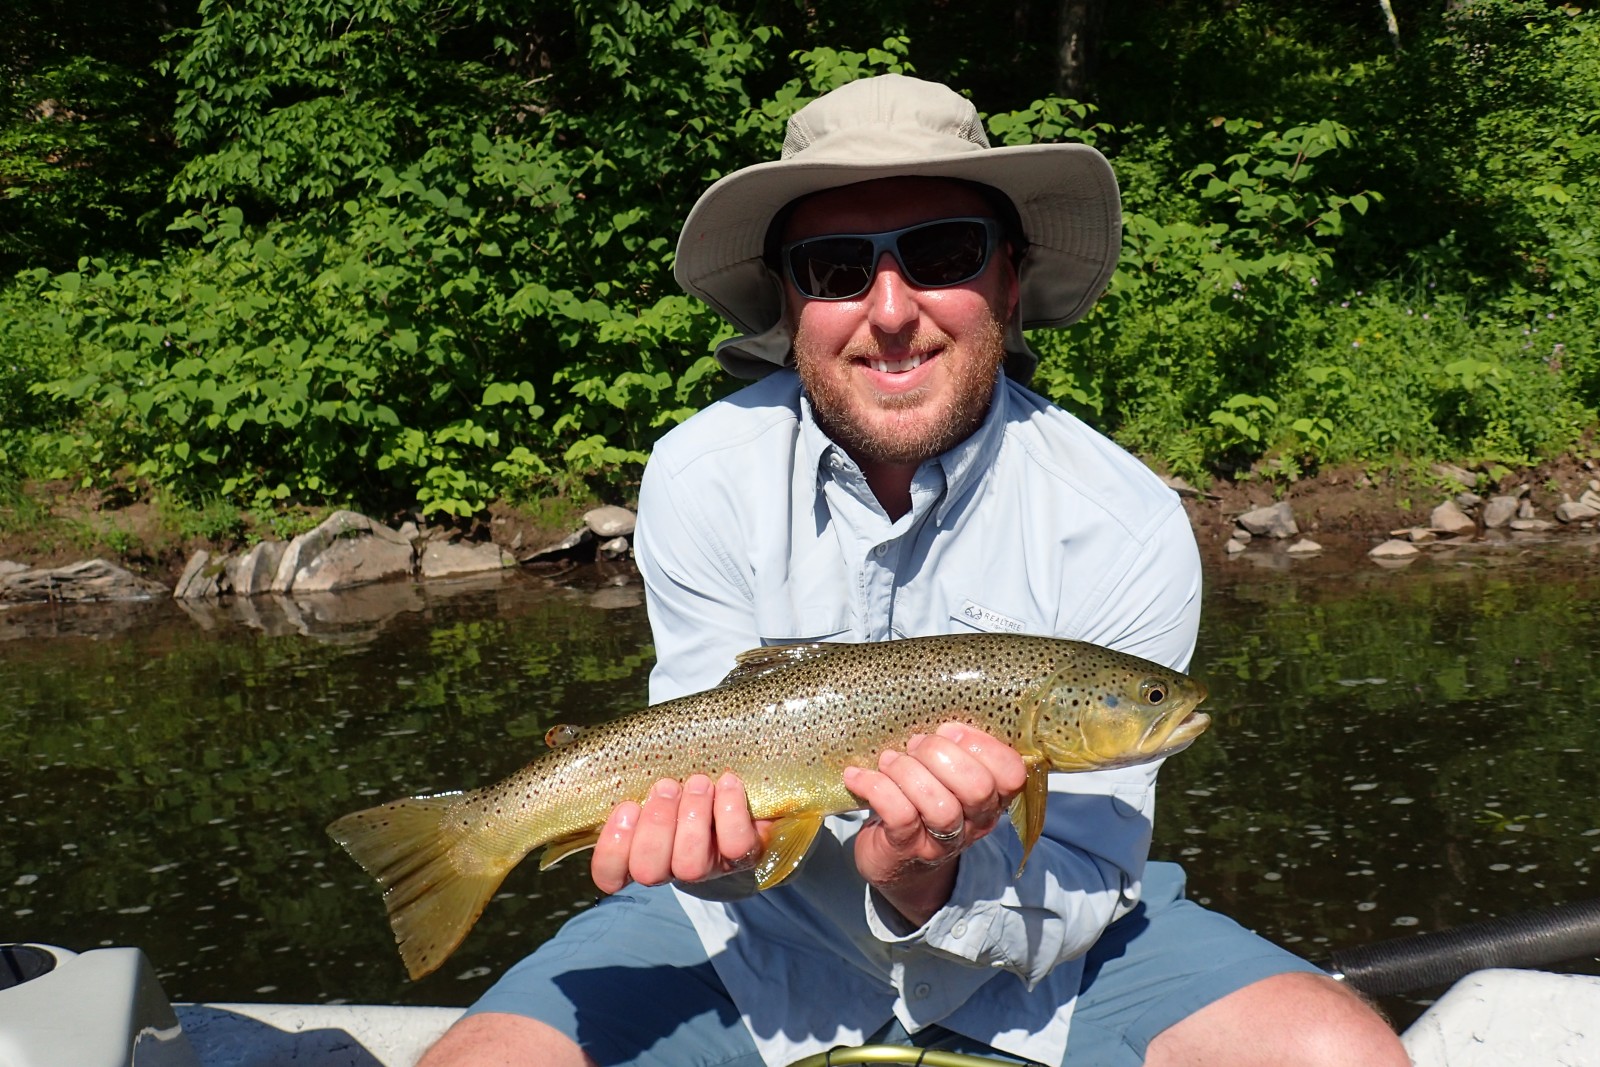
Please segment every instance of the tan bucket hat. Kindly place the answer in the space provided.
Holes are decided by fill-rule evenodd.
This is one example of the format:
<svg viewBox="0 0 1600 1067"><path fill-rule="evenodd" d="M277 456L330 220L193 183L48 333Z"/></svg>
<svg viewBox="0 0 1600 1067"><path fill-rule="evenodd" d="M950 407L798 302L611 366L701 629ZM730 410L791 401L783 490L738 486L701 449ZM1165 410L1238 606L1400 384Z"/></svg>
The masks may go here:
<svg viewBox="0 0 1600 1067"><path fill-rule="evenodd" d="M1015 204L1029 248L1020 266L1020 310L1006 337L1007 372L1026 381L1037 363L1020 330L1065 326L1084 316L1108 284L1120 252L1121 222L1118 186L1109 164L1095 148L1079 143L991 147L974 105L944 85L892 74L853 81L818 98L791 116L780 159L743 168L721 178L704 193L690 211L679 238L674 274L684 289L707 303L742 333L718 346L716 356L724 368L740 378L759 378L788 363L790 351L780 280L762 259L767 231L773 217L792 200L815 192L874 179L904 176L944 177L982 183L1003 192Z"/></svg>

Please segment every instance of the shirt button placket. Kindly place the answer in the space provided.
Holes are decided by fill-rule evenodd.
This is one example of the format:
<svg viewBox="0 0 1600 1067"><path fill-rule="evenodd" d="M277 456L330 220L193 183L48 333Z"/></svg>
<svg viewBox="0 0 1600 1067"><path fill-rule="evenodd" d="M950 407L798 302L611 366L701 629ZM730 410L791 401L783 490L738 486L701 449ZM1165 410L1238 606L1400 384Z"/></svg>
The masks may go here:
<svg viewBox="0 0 1600 1067"><path fill-rule="evenodd" d="M886 542L875 545L870 549L864 568L866 579L864 584L866 597L865 616L868 622L869 640L882 640L890 637L893 609L894 587L893 569L884 562L890 554L891 544Z"/></svg>

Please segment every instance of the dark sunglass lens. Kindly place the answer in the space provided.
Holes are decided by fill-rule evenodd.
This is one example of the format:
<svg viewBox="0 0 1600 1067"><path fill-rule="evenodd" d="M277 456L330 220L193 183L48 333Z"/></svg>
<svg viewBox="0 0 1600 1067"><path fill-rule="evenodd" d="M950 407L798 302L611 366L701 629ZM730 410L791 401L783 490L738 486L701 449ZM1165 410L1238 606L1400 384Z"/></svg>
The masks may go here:
<svg viewBox="0 0 1600 1067"><path fill-rule="evenodd" d="M912 281L921 286L934 287L955 285L973 278L983 270L989 253L988 233L982 223L974 221L947 221L921 227L903 235L898 242L901 262Z"/></svg>
<svg viewBox="0 0 1600 1067"><path fill-rule="evenodd" d="M850 298L865 291L870 284L873 268L871 242L860 238L825 238L798 244L789 251L792 278L799 291L808 297L833 300Z"/></svg>

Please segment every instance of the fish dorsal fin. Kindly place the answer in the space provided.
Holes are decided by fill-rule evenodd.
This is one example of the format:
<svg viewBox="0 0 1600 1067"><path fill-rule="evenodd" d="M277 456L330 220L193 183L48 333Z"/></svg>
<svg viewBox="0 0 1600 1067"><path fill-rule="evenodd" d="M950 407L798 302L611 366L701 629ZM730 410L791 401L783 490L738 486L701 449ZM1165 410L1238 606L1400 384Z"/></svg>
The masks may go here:
<svg viewBox="0 0 1600 1067"><path fill-rule="evenodd" d="M583 732L584 727L568 723L558 723L549 728L544 737L544 741L549 748L556 749L572 743Z"/></svg>
<svg viewBox="0 0 1600 1067"><path fill-rule="evenodd" d="M822 825L823 815L811 811L781 818L772 825L766 850L759 859L754 869L758 890L770 889L783 882L797 869L809 850Z"/></svg>
<svg viewBox="0 0 1600 1067"><path fill-rule="evenodd" d="M736 665L718 685L726 685L752 680L837 649L840 644L827 642L809 642L797 644L766 646L745 651L735 657Z"/></svg>
<svg viewBox="0 0 1600 1067"><path fill-rule="evenodd" d="M1023 789L1014 799L1009 810L1010 818L1022 844L1022 855L1014 878L1020 878L1032 848L1041 834L1045 818L1048 789L1049 763L1043 756L1024 756L1026 779Z"/></svg>

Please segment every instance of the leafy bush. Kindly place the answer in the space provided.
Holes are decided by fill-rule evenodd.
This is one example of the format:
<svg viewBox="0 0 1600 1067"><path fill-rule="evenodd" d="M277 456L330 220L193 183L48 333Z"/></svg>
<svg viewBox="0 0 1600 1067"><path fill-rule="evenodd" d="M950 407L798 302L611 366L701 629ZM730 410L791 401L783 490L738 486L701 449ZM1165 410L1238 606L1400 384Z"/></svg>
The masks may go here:
<svg viewBox="0 0 1600 1067"><path fill-rule="evenodd" d="M425 513L470 514L500 495L532 494L571 477L623 481L635 476L655 435L704 404L720 384L707 351L720 326L669 281L672 238L683 205L711 175L674 165L688 142L702 160L743 161L773 139L802 95L895 61L895 53L817 51L798 57L811 83L792 80L769 105L752 109L737 77L754 65L765 31L742 37L720 11L680 9L660 19L637 10L634 40L597 34L593 63L620 66L654 34L677 60L648 80L618 78L580 115L549 107L511 135L476 129L457 153L429 146L410 165L324 170L290 166L300 183L265 180L256 192L280 211L296 200L327 201L325 206L251 226L240 206L202 205L180 217L172 229L195 240L158 261L127 265L85 260L76 271L21 280L69 356L32 392L78 413L42 443L55 472L100 482L130 475L173 487L192 500L216 495L258 506L264 501L418 502ZM181 194L226 199L236 182L258 172L250 144L276 144L278 125L231 127L223 151L186 169L177 184ZM199 35L208 45L220 24L255 25L219 8ZM639 109L668 116L675 126L640 128ZM200 64L180 68L192 80Z"/></svg>
<svg viewBox="0 0 1600 1067"><path fill-rule="evenodd" d="M955 30L915 4L886 5L877 22L827 5L768 24L712 4L482 3L465 9L429 0L206 0L160 62L118 68L68 55L12 78L0 144L27 148L0 168L0 205L41 235L58 205L77 234L114 215L90 204L107 189L104 161L136 158L122 141L82 153L96 165L68 175L55 148L99 126L44 127L16 110L54 85L164 86L173 103L168 153L134 175L173 174L161 255L131 258L125 232L75 263L39 256L0 295L0 463L95 484L140 477L186 501L232 501L262 515L283 504L401 506L465 516L498 497L531 498L582 482L626 496L655 437L731 386L708 355L727 328L671 281L672 250L685 207L718 175L773 154L789 114L813 95L867 73L911 69L913 22L957 83L1025 89L998 50L964 57ZM1124 256L1106 298L1078 325L1032 338L1043 358L1035 385L1160 464L1193 478L1259 472L1284 477L1326 463L1462 457L1523 464L1572 445L1600 405L1600 177L1592 117L1600 112L1600 33L1593 13L1517 0L1480 0L1438 17L1418 15L1406 48L1277 0L1245 0L1227 13L1182 3L1114 15L1109 32L1133 34L1123 53L1165 56L1160 78L1113 57L1096 104L1048 96L986 117L997 143L1076 138L1110 155L1124 191Z"/></svg>

